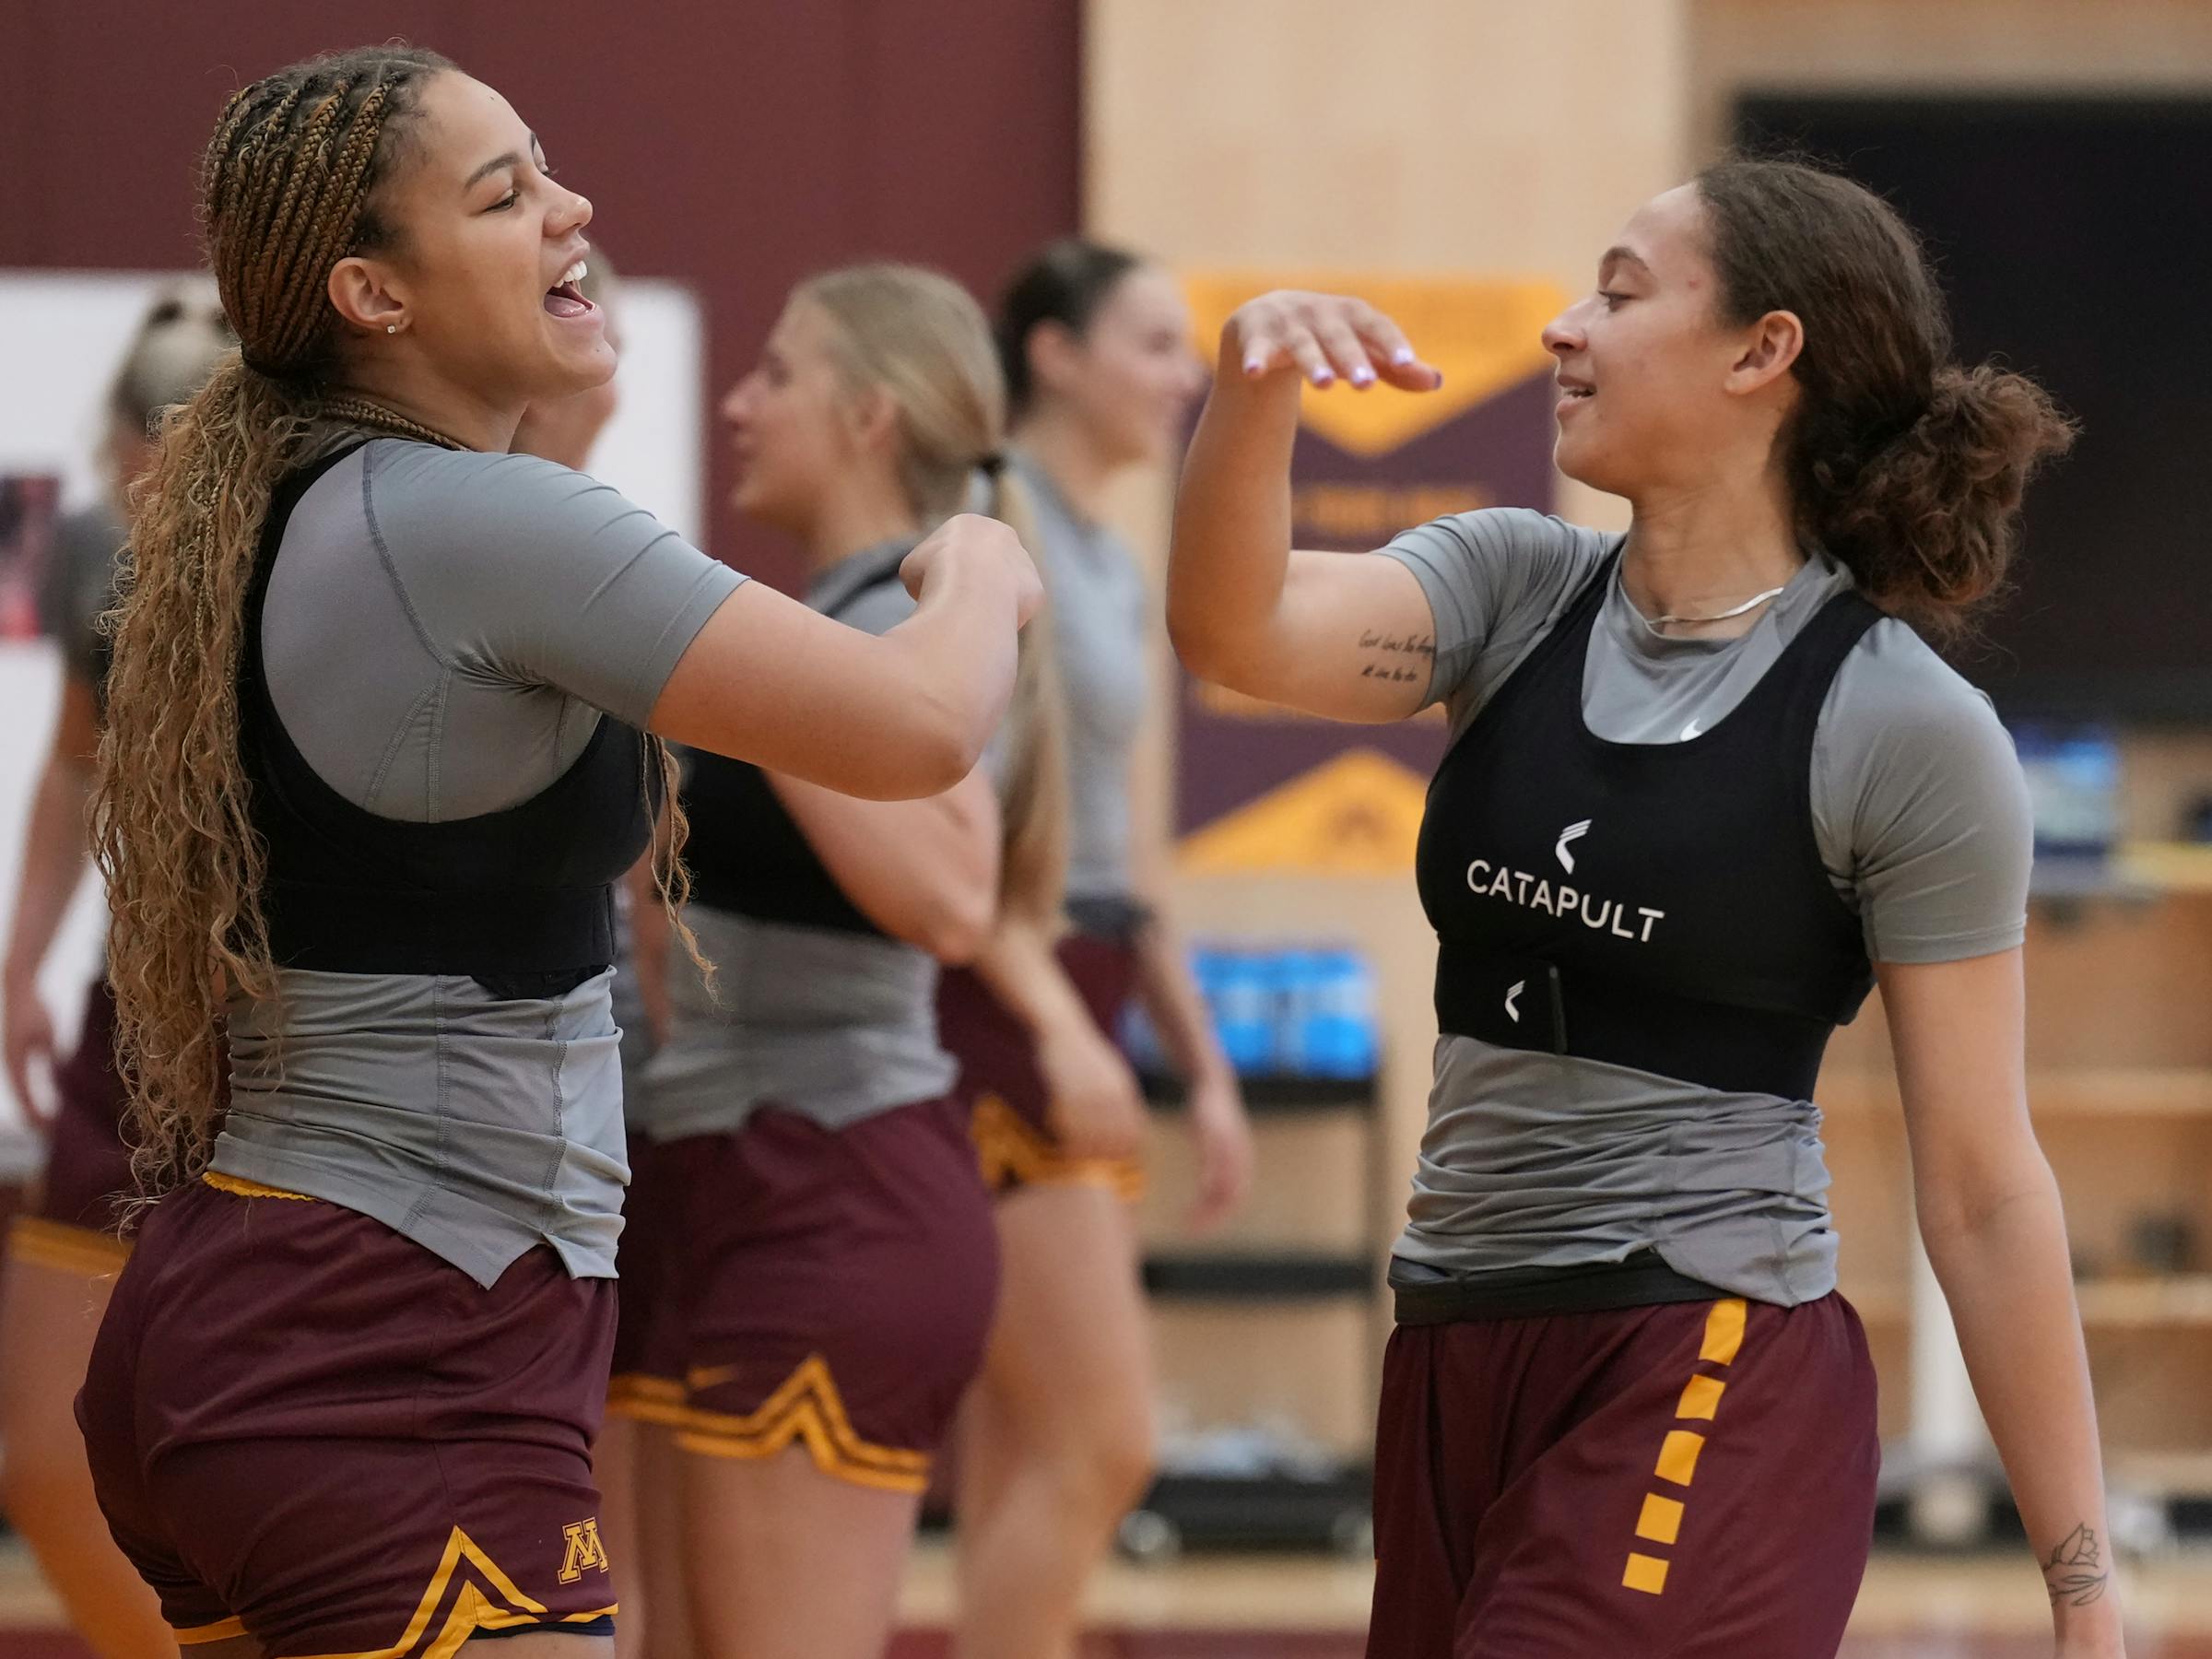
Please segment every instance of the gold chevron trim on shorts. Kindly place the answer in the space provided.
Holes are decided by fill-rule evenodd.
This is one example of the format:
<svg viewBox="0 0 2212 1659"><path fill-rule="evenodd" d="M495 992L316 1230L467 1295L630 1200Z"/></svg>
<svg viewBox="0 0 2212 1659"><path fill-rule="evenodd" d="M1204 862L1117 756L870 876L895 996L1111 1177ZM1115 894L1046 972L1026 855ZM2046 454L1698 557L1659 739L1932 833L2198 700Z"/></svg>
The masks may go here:
<svg viewBox="0 0 2212 1659"><path fill-rule="evenodd" d="M310 1195L272 1186L254 1181L213 1171L203 1171L202 1182L214 1189L238 1196L278 1199L301 1202L315 1202Z"/></svg>
<svg viewBox="0 0 2212 1659"><path fill-rule="evenodd" d="M678 1380L640 1372L618 1373L610 1379L606 1406L607 1414L643 1423L679 1428L687 1423L686 1386Z"/></svg>
<svg viewBox="0 0 2212 1659"><path fill-rule="evenodd" d="M9 1254L18 1260L85 1277L106 1277L117 1272L129 1258L132 1246L116 1236L104 1231L35 1217L18 1216L10 1224L7 1247Z"/></svg>
<svg viewBox="0 0 2212 1659"><path fill-rule="evenodd" d="M387 1648L347 1654L317 1655L313 1659L450 1659L477 1630L499 1630L534 1624L588 1622L618 1612L618 1604L582 1613L553 1616L544 1604L526 1594L457 1524L453 1528L438 1567L399 1641ZM441 1620L437 1615L457 1576L461 1582ZM478 1585L480 1578L499 1600ZM465 1566L473 1571L462 1576Z"/></svg>
<svg viewBox="0 0 2212 1659"><path fill-rule="evenodd" d="M794 1443L803 1443L823 1474L855 1484L890 1491L919 1493L926 1488L931 1459L928 1453L875 1445L861 1439L853 1428L825 1358L818 1354L805 1359L759 1407L745 1415L709 1412L694 1407L685 1410L678 1445L696 1453L742 1459L759 1459L774 1455ZM694 1372L689 1382L694 1390L713 1385L720 1369Z"/></svg>
<svg viewBox="0 0 2212 1659"><path fill-rule="evenodd" d="M1101 1186L1133 1204L1143 1196L1147 1179L1142 1164L1133 1159L1069 1158L1019 1117L1000 1095L987 1094L978 1100L971 1119L970 1133L985 1185L994 1194L1027 1185L1075 1184Z"/></svg>

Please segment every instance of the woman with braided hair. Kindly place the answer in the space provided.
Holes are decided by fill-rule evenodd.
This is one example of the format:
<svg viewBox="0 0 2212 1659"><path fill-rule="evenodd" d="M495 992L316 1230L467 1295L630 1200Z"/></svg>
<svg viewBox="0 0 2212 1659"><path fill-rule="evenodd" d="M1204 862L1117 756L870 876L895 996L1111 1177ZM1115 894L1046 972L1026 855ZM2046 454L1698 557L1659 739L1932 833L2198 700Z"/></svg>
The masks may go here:
<svg viewBox="0 0 2212 1659"><path fill-rule="evenodd" d="M303 63L248 86L225 107L201 175L208 252L241 350L168 425L135 517L95 792L96 843L112 888L111 970L149 1210L102 1327L77 1408L104 1513L183 1641L212 1654L447 1654L474 1637L507 1634L526 1655L606 1651L614 1609L589 1457L606 1389L624 1148L609 984L614 882L649 843L670 738L849 793L895 799L940 792L971 770L1012 689L1017 629L1041 596L1028 558L1003 526L956 518L908 558L915 615L879 638L840 626L718 565L589 477L509 450L524 408L604 382L614 367L596 311L578 291L591 204L552 179L536 139L499 94L429 52L373 47ZM665 902L681 900L680 812L661 876ZM231 1105L215 1134L223 1038L229 1039Z"/></svg>

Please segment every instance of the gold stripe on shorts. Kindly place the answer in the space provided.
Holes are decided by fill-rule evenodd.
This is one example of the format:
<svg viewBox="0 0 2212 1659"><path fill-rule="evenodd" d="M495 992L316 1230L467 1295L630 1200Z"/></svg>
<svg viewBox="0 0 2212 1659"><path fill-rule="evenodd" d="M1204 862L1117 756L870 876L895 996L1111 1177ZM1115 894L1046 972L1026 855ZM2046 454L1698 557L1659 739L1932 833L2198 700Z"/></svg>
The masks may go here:
<svg viewBox="0 0 2212 1659"><path fill-rule="evenodd" d="M621 1373L610 1378L606 1406L607 1414L638 1422L672 1427L683 1427L687 1415L685 1385L678 1380L644 1373Z"/></svg>
<svg viewBox="0 0 2212 1659"><path fill-rule="evenodd" d="M1143 1165L1135 1159L1073 1158L1059 1149L1022 1119L999 1095L986 1094L977 1100L969 1130L985 1185L994 1193L1027 1185L1091 1185L1103 1187L1130 1204L1141 1199L1147 1183Z"/></svg>
<svg viewBox="0 0 2212 1659"><path fill-rule="evenodd" d="M576 1614L556 1615L525 1593L459 1526L453 1527L440 1563L399 1641L385 1648L356 1653L320 1655L314 1659L450 1659L478 1630L504 1630L524 1626L588 1622L618 1613L618 1603ZM604 1554L594 1566L604 1566Z"/></svg>
<svg viewBox="0 0 2212 1659"><path fill-rule="evenodd" d="M1709 1311L1697 1363L1725 1369L1738 1359L1747 1324L1747 1302L1736 1297L1713 1302ZM1669 1430L1664 1437L1653 1471L1654 1478L1675 1488L1690 1488L1707 1436L1698 1430L1677 1427ZM1671 1547L1677 1543L1687 1508L1686 1500L1649 1491L1645 1496L1635 1530L1636 1536L1648 1544ZM1688 1378L1675 1412L1677 1422L1713 1422L1727 1385L1725 1379L1699 1370ZM1670 1563L1667 1558L1641 1550L1630 1551L1621 1583L1627 1588L1655 1596L1665 1593Z"/></svg>
<svg viewBox="0 0 2212 1659"><path fill-rule="evenodd" d="M101 1277L115 1274L129 1258L132 1246L110 1232L35 1217L18 1216L10 1224L7 1253L17 1260L85 1277Z"/></svg>
<svg viewBox="0 0 2212 1659"><path fill-rule="evenodd" d="M204 1644L238 1638L247 1633L243 1622L234 1617L206 1625L172 1630L172 1637L181 1647Z"/></svg>
<svg viewBox="0 0 2212 1659"><path fill-rule="evenodd" d="M234 1195L253 1198L270 1198L303 1202L314 1202L310 1195L272 1186L254 1181L213 1171L206 1171L201 1177L204 1183L217 1190Z"/></svg>
<svg viewBox="0 0 2212 1659"><path fill-rule="evenodd" d="M693 1407L685 1410L677 1445L700 1454L755 1460L774 1455L794 1443L803 1443L822 1473L841 1480L878 1489L919 1493L926 1488L931 1460L927 1453L877 1445L863 1440L853 1428L825 1358L811 1355L758 1409L744 1415L715 1413ZM717 1371L694 1371L688 1382L693 1390L713 1385Z"/></svg>

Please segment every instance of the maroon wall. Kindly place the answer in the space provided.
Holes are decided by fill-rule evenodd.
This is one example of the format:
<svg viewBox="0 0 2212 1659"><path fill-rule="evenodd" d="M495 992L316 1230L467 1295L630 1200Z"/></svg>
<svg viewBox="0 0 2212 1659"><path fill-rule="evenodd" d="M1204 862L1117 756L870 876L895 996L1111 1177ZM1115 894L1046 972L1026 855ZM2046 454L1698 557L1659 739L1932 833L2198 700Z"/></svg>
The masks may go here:
<svg viewBox="0 0 2212 1659"><path fill-rule="evenodd" d="M726 385L746 366L794 280L828 264L874 255L934 263L987 294L1027 249L1077 224L1079 0L389 0L365 9L294 0L5 0L0 5L0 266L169 267L194 260L192 171L222 100L242 81L312 52L394 36L438 48L504 92L538 134L561 176L594 200L594 230L625 273L682 279L708 308L710 390ZM716 550L774 578L790 575L789 552L747 536L720 511L712 515ZM723 496L721 442L712 436L711 488Z"/></svg>

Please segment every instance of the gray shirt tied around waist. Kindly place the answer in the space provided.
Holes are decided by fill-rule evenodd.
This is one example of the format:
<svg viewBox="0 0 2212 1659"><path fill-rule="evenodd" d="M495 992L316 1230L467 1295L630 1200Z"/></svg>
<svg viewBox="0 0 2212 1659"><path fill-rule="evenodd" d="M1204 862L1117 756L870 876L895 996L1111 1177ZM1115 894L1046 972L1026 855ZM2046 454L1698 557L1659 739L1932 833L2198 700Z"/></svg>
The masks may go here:
<svg viewBox="0 0 2212 1659"><path fill-rule="evenodd" d="M938 1043L935 1006L939 965L926 952L887 936L763 921L695 902L685 912L705 956L716 965L716 986L711 994L677 943L671 959L671 1030L646 1065L636 1125L655 1141L738 1131L761 1107L779 1106L836 1130L895 1108L939 1098L950 1088L958 1067ZM916 607L895 572L915 542L902 539L853 554L816 575L804 598L811 607L870 633L882 634L909 618Z"/></svg>
<svg viewBox="0 0 2212 1659"><path fill-rule="evenodd" d="M1652 1249L1675 1271L1737 1294L1786 1306L1816 1300L1834 1288L1837 1240L1830 1224L1820 1113L1812 1101L1718 1092L1629 1068L1444 1035L1437 1042L1430 1112L1398 1258L1447 1274L1610 1264ZM1887 618L1871 629L1835 675L1816 731L1810 782L1815 831L1830 880L1860 917L1869 955L1877 963L1933 964L2008 950L2023 940L2032 837L2025 784L2009 739L1987 701L1902 622ZM1420 582L1434 616L1437 654L1429 700L1445 703L1455 741L1623 539L1523 510L1491 510L1452 516L1406 532L1377 554L1406 564ZM1830 595L1852 585L1848 571L1816 554L1747 634L1731 641L1665 639L1639 617L1616 575L1591 637L1583 686L1583 720L1599 738L1635 745L1678 742L1712 727L1741 700Z"/></svg>
<svg viewBox="0 0 2212 1659"><path fill-rule="evenodd" d="M546 461L380 439L338 463L299 500L270 575L260 643L271 697L291 739L320 777L359 807L407 822L441 822L520 805L559 779L606 717L641 726L691 639L744 578L699 552L609 487ZM549 1244L574 1277L613 1277L626 1168L618 1045L606 972L556 998L501 999L465 977L285 971L270 1004L234 996L229 1008L233 1098L212 1162L215 1171L333 1202L381 1220L488 1286L527 1249Z"/></svg>
<svg viewBox="0 0 2212 1659"><path fill-rule="evenodd" d="M1043 573L1067 712L1067 763L1069 788L1069 858L1065 889L1070 900L1127 900L1135 890L1131 786L1135 750L1147 694L1147 628L1151 603L1142 570L1134 553L1113 530L1083 518L1040 464L1018 450L1008 459L1035 504L1041 547L1032 549Z"/></svg>

